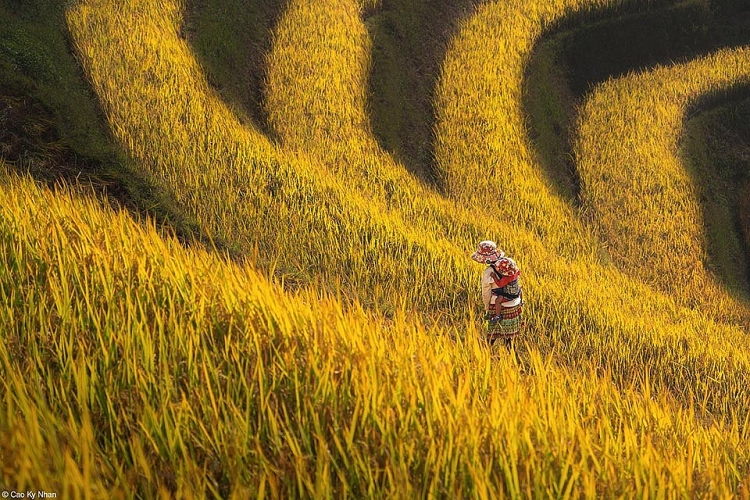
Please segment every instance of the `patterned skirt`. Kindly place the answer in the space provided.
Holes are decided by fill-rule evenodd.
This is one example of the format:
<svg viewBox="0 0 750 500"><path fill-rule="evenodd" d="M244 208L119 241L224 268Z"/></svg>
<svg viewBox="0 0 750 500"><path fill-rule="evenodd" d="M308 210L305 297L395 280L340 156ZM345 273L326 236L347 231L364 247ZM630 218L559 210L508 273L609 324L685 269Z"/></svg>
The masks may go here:
<svg viewBox="0 0 750 500"><path fill-rule="evenodd" d="M488 322L488 328L487 335L489 340L501 338L513 338L519 334L523 323L523 317L522 312L523 304L518 305L510 308L498 307L499 313L491 318Z"/></svg>

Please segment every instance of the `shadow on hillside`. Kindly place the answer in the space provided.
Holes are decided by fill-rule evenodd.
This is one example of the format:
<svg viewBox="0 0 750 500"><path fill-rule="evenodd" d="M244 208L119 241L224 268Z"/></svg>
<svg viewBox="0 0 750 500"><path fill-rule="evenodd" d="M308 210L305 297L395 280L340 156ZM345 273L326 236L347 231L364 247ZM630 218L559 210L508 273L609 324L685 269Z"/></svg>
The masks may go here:
<svg viewBox="0 0 750 500"><path fill-rule="evenodd" d="M574 15L555 26L537 45L527 66L524 82L523 105L527 116L528 132L540 162L552 184L562 197L577 205L580 191L580 180L573 158L573 138L578 106L593 87L607 79L620 77L632 71L643 71L658 65L667 65L686 61L725 47L735 47L750 44L750 3L728 0L696 1L690 0L674 5L651 6L642 11L602 11L593 19L582 19ZM744 88L714 96L707 96L692 106L691 111L727 105L748 94L748 89ZM722 243L715 236L721 232L704 205L704 223L709 239L709 252L712 260L722 260ZM750 290L750 278L744 273L737 286L736 270L712 266L728 287L735 291L739 288L746 292ZM736 214L731 225L737 241L742 241L742 258L750 257L750 247L746 238L739 235L740 226ZM702 202L719 195L704 192ZM730 184L735 192L730 198L739 200L736 191L738 184ZM691 172L696 182L702 181L696 172ZM739 214L737 203L732 206L733 213Z"/></svg>
<svg viewBox="0 0 750 500"><path fill-rule="evenodd" d="M21 2L0 2L0 158L8 167L53 189L61 185L77 186L108 202L114 208L127 210L138 221L150 216L162 227L173 233L186 245L201 239L199 225L183 215L174 199L153 185L135 171L127 157L109 133L104 115L74 56L64 16L65 7L57 0L25 0Z"/></svg>
<svg viewBox="0 0 750 500"><path fill-rule="evenodd" d="M449 41L458 29L460 20L471 15L478 2L474 0L383 0L381 8L365 14L365 22L372 41L372 62L369 93L369 114L373 132L381 147L390 153L414 175L431 186L441 188L434 161L434 92Z"/></svg>
<svg viewBox="0 0 750 500"><path fill-rule="evenodd" d="M529 136L548 177L563 197L577 205L580 188L580 180L573 159L572 135L579 104L590 89L607 79L620 77L632 71L643 71L660 64L667 65L686 61L724 47L734 47L750 43L750 5L731 5L729 0L715 1L711 6L701 1L691 1L634 12L615 11L599 13L598 19L576 21L576 15L564 20L538 43L526 68L523 103L527 118Z"/></svg>
<svg viewBox="0 0 750 500"><path fill-rule="evenodd" d="M722 279L728 289L738 297L745 296L750 289L750 84L737 86L727 91L703 96L688 108L685 119L685 128L680 149L689 172L698 189L704 219L703 223L708 241L708 252L710 259L705 266Z"/></svg>
<svg viewBox="0 0 750 500"><path fill-rule="evenodd" d="M266 55L271 49L273 30L289 0L265 0L260 2L251 0L187 0L187 6L181 34L192 46L209 82L242 123L253 125L274 141L275 135L268 122L268 115L264 105L265 95L265 81L267 72Z"/></svg>

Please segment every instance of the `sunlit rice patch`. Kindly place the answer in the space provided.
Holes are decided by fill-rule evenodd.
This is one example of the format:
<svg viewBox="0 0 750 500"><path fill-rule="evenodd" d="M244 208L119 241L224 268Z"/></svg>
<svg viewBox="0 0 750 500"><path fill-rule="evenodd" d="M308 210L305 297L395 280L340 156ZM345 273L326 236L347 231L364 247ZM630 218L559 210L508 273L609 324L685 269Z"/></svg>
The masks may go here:
<svg viewBox="0 0 750 500"><path fill-rule="evenodd" d="M24 325L2 346L1 357L4 375L8 407L39 418L28 425L11 410L0 415L20 440L46 445L45 436L68 435L68 448L51 446L50 461L28 452L35 469L14 461L12 473L27 482L63 476L76 492L98 482L99 488L155 497L160 486L171 495L367 496L379 492L416 496L562 495L583 490L589 496L645 496L656 487L675 495L737 492L748 473L749 343L742 328L714 321L657 291L643 301L643 286L603 260L601 244L567 203L552 195L532 159L519 109L524 56L547 24L571 11L605 4L601 2L489 2L463 25L447 54L436 102L441 117L435 147L450 187L446 198L420 185L378 148L368 132L362 99L367 48L362 33L358 4L332 0L313 5L292 2L271 50L285 85L270 85L280 110L315 98L312 116L279 113L275 119L289 144L273 146L260 131L241 126L208 86L184 41L179 40L180 4L81 2L69 11L70 33L114 134L148 174L172 191L208 232L232 241L261 271L225 262L216 252L188 251L109 212L12 180L0 205L7 246L6 324ZM487 236L496 239L520 264L530 315L517 360L479 344L477 269L468 259L469 249ZM307 90L293 89L294 68L281 66L300 57L301 46L331 64L326 78L302 80ZM315 53L327 45L293 43L296 24L341 49L338 54ZM31 376L39 365L47 366L47 388L42 390Z"/></svg>
<svg viewBox="0 0 750 500"><path fill-rule="evenodd" d="M0 414L0 448L15 451L5 456L4 473L22 488L42 488L68 495L90 493L148 496L162 491L177 495L218 492L257 496L264 491L280 496L333 495L343 491L420 492L438 488L460 495L479 490L496 497L542 488L585 489L592 496L644 491L646 483L672 491L735 491L743 479L725 472L747 468L747 421L703 423L654 383L648 370L638 388L616 389L616 369L585 362L573 373L556 367L553 357L543 357L536 350L520 351L519 363L500 351L490 352L473 337L452 342L441 327L426 331L420 322L401 313L387 324L360 309L344 310L337 300L310 289L291 295L248 268L225 262L213 252L183 249L175 240L70 189L53 191L3 173L0 192L0 226L3 261L0 294L34 307L1 309L0 322L8 333L0 347L0 364L6 404Z"/></svg>
<svg viewBox="0 0 750 500"><path fill-rule="evenodd" d="M726 294L715 284L705 267L708 257L698 189L677 151L687 108L700 97L724 92L733 87L750 81L750 51L743 49L722 51L682 65L658 68L649 72L633 75L602 85L588 98L580 116L576 147L577 163L582 179L582 199L594 225L609 245L609 253L618 266L644 282L679 296L686 302L714 308L717 298ZM642 265L648 266L645 274Z"/></svg>

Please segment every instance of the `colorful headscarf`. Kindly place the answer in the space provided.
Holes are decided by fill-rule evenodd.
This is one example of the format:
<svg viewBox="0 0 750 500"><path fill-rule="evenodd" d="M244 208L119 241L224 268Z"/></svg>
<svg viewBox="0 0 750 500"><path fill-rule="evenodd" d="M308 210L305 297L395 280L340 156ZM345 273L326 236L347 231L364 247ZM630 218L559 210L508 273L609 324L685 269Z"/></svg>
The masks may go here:
<svg viewBox="0 0 750 500"><path fill-rule="evenodd" d="M519 274L519 270L517 265L514 260L510 258L505 257L498 260L494 265L495 270L502 276L513 276Z"/></svg>

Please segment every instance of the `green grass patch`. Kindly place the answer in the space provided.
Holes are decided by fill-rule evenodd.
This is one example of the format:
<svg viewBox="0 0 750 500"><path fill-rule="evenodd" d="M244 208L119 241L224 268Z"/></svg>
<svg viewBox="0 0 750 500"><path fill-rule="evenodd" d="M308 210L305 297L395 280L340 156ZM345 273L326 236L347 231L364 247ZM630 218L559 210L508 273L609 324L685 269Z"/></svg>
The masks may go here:
<svg viewBox="0 0 750 500"><path fill-rule="evenodd" d="M182 34L188 38L210 82L241 121L252 123L268 134L272 135L267 122L267 115L264 105L264 96L266 65L265 55L270 50L273 27L288 0L265 0L260 2L248 0L189 0Z"/></svg>
<svg viewBox="0 0 750 500"><path fill-rule="evenodd" d="M560 61L560 50L561 43L559 37L552 37L537 46L527 67L524 83L524 99L525 111L529 119L529 135L541 165L545 166L544 170L551 182L561 196L573 204L577 204L580 187L580 181L572 153L572 135L574 130L576 110L579 100L570 89L568 77L565 67Z"/></svg>
<svg viewBox="0 0 750 500"><path fill-rule="evenodd" d="M710 261L707 265L720 276L729 289L738 294L745 294L750 288L750 208L746 200L750 181L750 98L735 100L699 113L687 122L683 137L682 152L701 192L701 200L704 210L704 222L708 236Z"/></svg>
<svg viewBox="0 0 750 500"><path fill-rule="evenodd" d="M566 66L570 88L575 95L582 95L595 85L610 78L616 78L629 72L646 69L659 64L670 64L684 61L722 47L737 44L724 35L723 27L726 20L716 16L707 3L700 0L689 0L675 5L636 12L582 24L573 29L563 31L554 35L560 42L560 61Z"/></svg>
<svg viewBox="0 0 750 500"><path fill-rule="evenodd" d="M457 30L459 21L470 14L473 2L462 2L454 0L443 0L439 2L428 2L423 0L393 1L385 0L379 9L366 18L366 23L372 42L372 57L370 77L370 115L373 132L382 147L390 152L414 174L426 181L434 184L438 181L433 162L433 144L434 110L432 106L435 87L448 42L452 34Z"/></svg>
<svg viewBox="0 0 750 500"><path fill-rule="evenodd" d="M0 4L0 87L5 95L19 96L28 95L41 104L54 122L61 138L78 154L94 159L111 162L116 153L101 122L99 109L82 76L75 59L70 52L62 7L56 2L48 0L30 0L21 3L7 2Z"/></svg>

